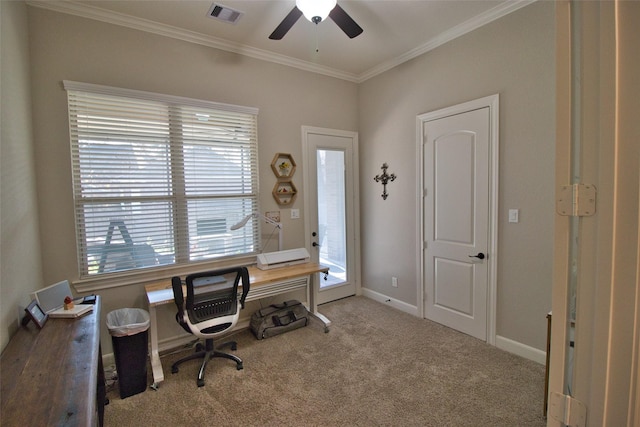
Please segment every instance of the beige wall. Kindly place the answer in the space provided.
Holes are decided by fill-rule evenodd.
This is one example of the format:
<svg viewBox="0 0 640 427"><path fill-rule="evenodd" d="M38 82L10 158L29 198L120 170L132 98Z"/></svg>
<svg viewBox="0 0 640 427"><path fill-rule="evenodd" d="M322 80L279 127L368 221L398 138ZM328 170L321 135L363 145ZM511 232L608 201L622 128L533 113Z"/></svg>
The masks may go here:
<svg viewBox="0 0 640 427"><path fill-rule="evenodd" d="M416 115L496 93L500 95L499 204L497 302L497 335L543 351L546 344L546 315L551 307L551 289L554 200L555 97L554 92L554 10L552 2L537 2L361 84L359 88L362 256L363 287L415 306L417 305L418 261L416 251L419 242L418 225ZM389 172L395 172L399 177L388 186L389 198L384 202L380 196L382 186L372 181L383 162L389 163ZM515 224L507 222L509 208L520 208L520 222ZM391 276L398 276L399 288L391 288Z"/></svg>
<svg viewBox="0 0 640 427"><path fill-rule="evenodd" d="M359 131L360 139L363 286L414 306L417 302L417 205L415 115L494 93L501 95L500 204L499 216L498 335L543 350L545 339L545 315L550 307L551 240L554 121L553 54L553 7L541 1L359 85L127 28L29 7L29 29L33 100L33 131L42 251L30 246L30 253L42 253L42 286L62 279L77 280L66 97L60 82L66 79L258 107L262 205L263 211L278 209L270 194L274 180L269 165L275 152L290 152L298 162L299 168L294 179L299 192L302 188L300 125ZM142 284L99 291L105 300L103 314L120 307L146 307ZM285 220L285 248L304 246L303 220L288 220L289 209L280 209ZM389 199L383 203L380 195L381 186L371 180L385 161L400 178L389 185ZM172 317L173 308L167 307L161 317L161 340L179 332ZM518 225L505 222L508 208L521 208L521 221ZM390 276L398 276L400 285L396 290L390 287ZM102 335L105 354L111 351L107 333ZM293 207L303 209L304 194L300 194ZM3 320L11 309L2 305Z"/></svg>
<svg viewBox="0 0 640 427"><path fill-rule="evenodd" d="M74 282L78 277L76 256L66 93L61 86L62 79L121 87L260 108L258 133L260 162L261 206L263 211L279 210L271 194L275 179L269 166L276 152L290 152L299 165L293 181L301 193L302 187L301 125L307 125L355 131L357 127L357 86L352 83L144 32L33 7L29 7L29 31L32 60L32 78L34 101L34 132L44 276L45 284L67 279ZM142 285L132 285L98 292L103 298L103 315L114 309L124 307L147 307ZM304 220L290 220L290 207L303 210L304 194L300 193L294 205L280 210L284 221L285 248L304 246ZM165 307L170 314L158 316L167 324L161 327L161 339L178 332L173 315L175 308ZM104 352L110 353L110 343L105 331L103 335Z"/></svg>
<svg viewBox="0 0 640 427"><path fill-rule="evenodd" d="M40 248L38 234L38 214L36 198L32 137L30 79L28 39L27 7L21 2L10 2L0 1L1 27L1 85L0 190L0 222L0 348L4 348L13 332L17 329L24 308L30 301L29 294L43 286L40 258Z"/></svg>

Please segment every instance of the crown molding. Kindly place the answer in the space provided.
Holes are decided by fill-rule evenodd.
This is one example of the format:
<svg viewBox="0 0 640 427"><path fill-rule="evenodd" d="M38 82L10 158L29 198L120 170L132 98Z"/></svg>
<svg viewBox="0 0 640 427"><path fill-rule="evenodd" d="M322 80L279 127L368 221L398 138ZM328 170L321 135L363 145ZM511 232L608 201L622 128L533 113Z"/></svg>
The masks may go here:
<svg viewBox="0 0 640 427"><path fill-rule="evenodd" d="M380 64L359 75L356 83L361 83L373 77L391 69L401 64L424 54L446 43L464 35L489 23L533 3L538 0L514 0L505 2L450 29L433 38L422 45L411 50L402 55Z"/></svg>
<svg viewBox="0 0 640 427"><path fill-rule="evenodd" d="M301 60L269 51L260 49L176 27L152 21L102 9L85 3L77 3L72 1L54 2L43 0L26 0L27 4L32 6L100 21L206 46L294 68L356 83L361 83L371 78L432 50L450 41L530 4L538 0L519 0L507 1L450 29L420 46L388 61L383 62L359 75Z"/></svg>
<svg viewBox="0 0 640 427"><path fill-rule="evenodd" d="M332 68L318 65L311 62L296 59L291 57L260 49L176 27L103 9L83 3L67 2L52 2L44 0L26 0L28 5L112 24L126 27L209 47L303 70L353 82L357 81L357 75Z"/></svg>

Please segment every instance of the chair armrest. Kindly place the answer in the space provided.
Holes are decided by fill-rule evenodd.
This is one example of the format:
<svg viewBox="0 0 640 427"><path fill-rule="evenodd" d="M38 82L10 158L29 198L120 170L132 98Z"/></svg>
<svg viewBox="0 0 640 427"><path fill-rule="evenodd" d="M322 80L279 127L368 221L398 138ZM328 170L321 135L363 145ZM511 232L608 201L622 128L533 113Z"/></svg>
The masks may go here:
<svg viewBox="0 0 640 427"><path fill-rule="evenodd" d="M178 316L183 319L184 309L184 299L182 287L182 283L180 277L175 276L171 278L174 300L178 310Z"/></svg>
<svg viewBox="0 0 640 427"><path fill-rule="evenodd" d="M241 271L240 271L242 282L242 290L243 288L242 295L240 300L241 306L243 310L245 305L245 300L247 296L250 289L250 283L248 269L245 267L241 267Z"/></svg>

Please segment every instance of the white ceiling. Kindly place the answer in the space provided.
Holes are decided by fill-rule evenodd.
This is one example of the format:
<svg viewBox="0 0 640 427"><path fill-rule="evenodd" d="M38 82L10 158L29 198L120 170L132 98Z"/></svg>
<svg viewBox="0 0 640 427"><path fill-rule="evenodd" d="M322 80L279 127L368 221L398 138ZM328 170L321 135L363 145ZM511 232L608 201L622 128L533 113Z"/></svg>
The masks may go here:
<svg viewBox="0 0 640 427"><path fill-rule="evenodd" d="M535 0L338 0L339 5L365 30L360 36L350 40L329 18L317 25L301 17L282 40L276 41L267 38L295 5L295 0L41 0L32 0L28 4L165 35L340 78L351 81L360 82L524 6ZM209 18L208 12L214 2L245 13L235 25Z"/></svg>

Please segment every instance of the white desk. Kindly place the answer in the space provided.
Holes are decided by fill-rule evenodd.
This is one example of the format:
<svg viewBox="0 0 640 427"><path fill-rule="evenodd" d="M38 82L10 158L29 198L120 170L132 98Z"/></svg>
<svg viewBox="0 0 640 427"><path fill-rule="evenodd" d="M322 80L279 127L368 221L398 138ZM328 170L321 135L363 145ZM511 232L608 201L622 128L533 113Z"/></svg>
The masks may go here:
<svg viewBox="0 0 640 427"><path fill-rule="evenodd" d="M327 273L329 268L316 263L307 263L268 270L261 270L255 267L248 267L250 278L250 290L245 301L250 301L281 294L300 289L305 289L310 313L322 321L325 326L326 333L331 322L324 316L318 312L316 297L319 287L313 279L316 273ZM161 281L147 284L145 289L149 305L150 321L151 354L150 356L154 382L152 387L156 389L161 381L165 380L159 355L158 342L158 329L156 307L162 305L175 303L170 278Z"/></svg>

